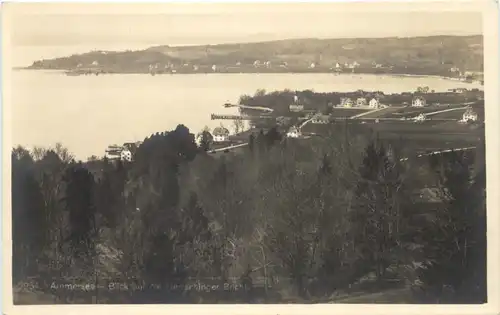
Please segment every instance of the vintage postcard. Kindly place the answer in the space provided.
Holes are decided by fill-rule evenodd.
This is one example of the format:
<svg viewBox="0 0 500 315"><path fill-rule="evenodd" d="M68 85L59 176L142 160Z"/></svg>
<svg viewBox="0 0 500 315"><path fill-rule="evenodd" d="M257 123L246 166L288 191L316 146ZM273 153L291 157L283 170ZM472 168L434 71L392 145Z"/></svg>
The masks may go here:
<svg viewBox="0 0 500 315"><path fill-rule="evenodd" d="M3 206L4 314L69 312L172 313L289 314L347 312L374 313L498 314L498 205L499 156L498 5L493 1L410 2L254 3L175 3L137 4L2 3Z"/></svg>

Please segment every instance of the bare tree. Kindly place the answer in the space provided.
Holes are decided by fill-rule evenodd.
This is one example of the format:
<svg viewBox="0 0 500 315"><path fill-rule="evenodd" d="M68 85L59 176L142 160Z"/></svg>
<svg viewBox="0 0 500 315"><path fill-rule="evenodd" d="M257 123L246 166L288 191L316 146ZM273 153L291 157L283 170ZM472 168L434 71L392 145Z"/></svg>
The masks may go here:
<svg viewBox="0 0 500 315"><path fill-rule="evenodd" d="M234 121L233 119L233 128L235 133L237 134L243 131L244 129L244 124L243 120L239 119L235 119Z"/></svg>

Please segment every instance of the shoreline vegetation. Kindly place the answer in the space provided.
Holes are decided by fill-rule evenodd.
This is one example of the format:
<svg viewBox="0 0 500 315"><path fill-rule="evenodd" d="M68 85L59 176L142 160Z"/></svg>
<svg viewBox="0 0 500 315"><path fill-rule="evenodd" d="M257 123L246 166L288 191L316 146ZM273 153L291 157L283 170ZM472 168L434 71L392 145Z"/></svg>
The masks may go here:
<svg viewBox="0 0 500 315"><path fill-rule="evenodd" d="M53 59L38 60L24 69L43 69L66 70L68 75L75 75L113 73L148 73L152 75L166 74L211 73L334 73L417 75L424 75L457 78L469 81L482 81L483 63L482 36L440 36L405 38L347 39L294 39L269 42L176 47L166 46L159 46L137 51L96 51ZM370 56L365 53L369 48Z"/></svg>
<svg viewBox="0 0 500 315"><path fill-rule="evenodd" d="M134 149L132 161L112 161L102 157L79 162L63 145L29 150L20 146L12 150L13 283L15 304L72 303L142 304L159 303L486 303L486 225L484 129L468 130L451 140L431 127L410 123L414 130L396 129L397 137L390 138L363 125L339 123L322 125L323 137L303 141L286 137L277 125L248 136L248 146L219 156L208 154L207 147L213 139L206 133L198 144L194 133L181 124L173 130L152 134ZM261 89L252 96L243 95L239 102L251 106L273 106L273 114L287 111L294 94L316 111L330 108L343 93L326 93L279 91L268 93ZM430 142L417 139L412 134L424 131L441 148L455 147L465 140L476 149L415 159L422 145L429 147ZM469 91L462 93L429 93L442 102L471 100L483 91ZM396 102L426 92L422 89L416 92L377 96Z"/></svg>

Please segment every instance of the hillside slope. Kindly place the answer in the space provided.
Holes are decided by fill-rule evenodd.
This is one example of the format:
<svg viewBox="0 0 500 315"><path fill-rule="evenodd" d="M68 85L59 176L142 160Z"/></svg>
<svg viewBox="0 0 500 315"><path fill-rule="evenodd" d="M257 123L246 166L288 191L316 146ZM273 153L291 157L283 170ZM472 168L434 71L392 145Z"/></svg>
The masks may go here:
<svg viewBox="0 0 500 315"><path fill-rule="evenodd" d="M107 52L97 51L47 60L36 61L28 68L37 69L58 69L71 70L80 67L97 67L107 72L128 73L126 72L146 73L150 71L150 65L156 65L159 72L187 72L330 72L338 64L345 67L344 71L352 71L348 64L357 63L355 73L382 72L417 74L451 75L450 68L457 67L461 70L482 72L483 66L483 37L479 36L442 36L403 38L341 39L295 39L254 43L172 47L168 46L158 46L138 51Z"/></svg>

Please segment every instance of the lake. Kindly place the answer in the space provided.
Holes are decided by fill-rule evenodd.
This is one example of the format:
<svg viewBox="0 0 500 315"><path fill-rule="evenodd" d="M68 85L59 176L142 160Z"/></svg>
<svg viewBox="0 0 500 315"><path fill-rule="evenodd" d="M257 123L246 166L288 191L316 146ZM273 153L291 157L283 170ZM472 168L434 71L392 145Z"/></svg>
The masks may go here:
<svg viewBox="0 0 500 315"><path fill-rule="evenodd" d="M19 70L12 73L12 119L13 145L20 144L29 147L37 145L47 147L60 142L79 158L84 159L92 155L102 156L107 145L142 140L153 133L171 130L179 124L184 124L194 133L198 133L204 126L213 127L220 125L220 121L210 121L210 113L231 114L237 113L236 109L222 107L225 102L237 103L241 94L254 94L259 88L268 91L289 89L294 90L310 89L317 92L367 90L379 90L389 94L415 90L420 86L426 86L437 91L445 91L451 88L465 87L483 89L480 85L470 84L433 77L403 77L372 75L345 74L337 76L330 74L208 74L174 75L119 74L95 76L76 76L70 77L56 71L35 71ZM227 127L231 127L231 121L222 121Z"/></svg>

